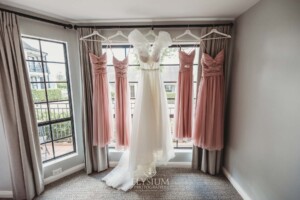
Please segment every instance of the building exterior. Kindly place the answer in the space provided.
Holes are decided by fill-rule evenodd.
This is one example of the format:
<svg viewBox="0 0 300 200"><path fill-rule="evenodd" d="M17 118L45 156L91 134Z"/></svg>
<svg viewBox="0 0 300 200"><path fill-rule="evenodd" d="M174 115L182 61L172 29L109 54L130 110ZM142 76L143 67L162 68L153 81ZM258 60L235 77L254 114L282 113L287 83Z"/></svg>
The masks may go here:
<svg viewBox="0 0 300 200"><path fill-rule="evenodd" d="M25 58L27 62L29 72L29 76L30 80L32 83L32 89L44 89L45 87L44 81L49 81L49 79L50 73L46 62L45 64L44 62L45 78L43 74L43 69L41 61L43 58L43 61L47 61L47 53L44 52L40 53L40 50L33 47L24 41L23 42L23 46L25 54Z"/></svg>

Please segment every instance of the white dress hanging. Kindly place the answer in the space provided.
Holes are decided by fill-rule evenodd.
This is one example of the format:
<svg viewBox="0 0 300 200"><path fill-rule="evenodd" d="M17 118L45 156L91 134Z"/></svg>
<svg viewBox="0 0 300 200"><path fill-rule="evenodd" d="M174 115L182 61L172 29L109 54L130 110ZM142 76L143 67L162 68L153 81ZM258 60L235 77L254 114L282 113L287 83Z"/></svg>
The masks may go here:
<svg viewBox="0 0 300 200"><path fill-rule="evenodd" d="M150 45L147 39L137 30L133 30L128 37L130 43L134 46L140 61L140 75L133 119L132 132L130 138L129 150L124 152L117 166L106 176L102 179L108 185L121 190L126 191L130 189L139 181L144 181L149 178L152 178L156 173L156 166L166 163L175 156L173 147L172 138L170 130L170 125L166 94L160 71L160 58L162 50L167 47L172 43L169 33L161 31L153 44L151 53L149 51Z"/></svg>

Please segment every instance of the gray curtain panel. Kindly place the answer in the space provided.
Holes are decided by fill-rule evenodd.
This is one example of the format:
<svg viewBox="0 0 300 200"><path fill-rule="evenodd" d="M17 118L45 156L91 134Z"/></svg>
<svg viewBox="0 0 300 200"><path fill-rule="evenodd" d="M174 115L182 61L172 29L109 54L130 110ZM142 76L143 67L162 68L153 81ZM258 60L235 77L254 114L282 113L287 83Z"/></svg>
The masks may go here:
<svg viewBox="0 0 300 200"><path fill-rule="evenodd" d="M92 101L93 91L92 82L93 84L92 77L92 68L89 57L89 51L97 55L101 55L102 51L101 50L101 43L94 41L85 41L87 42L80 41L79 47L80 47L81 74L82 88L82 98L83 128L85 156L86 171L88 175L94 171L99 172L104 170L109 167L108 156L108 147L101 148L94 146L92 141L93 137L93 112ZM78 31L79 38L90 34L94 31L92 29L84 28L80 28ZM88 38L91 39L100 39L96 37L94 38Z"/></svg>
<svg viewBox="0 0 300 200"><path fill-rule="evenodd" d="M11 173L13 193L14 199L31 199L36 195L40 194L44 190L43 177L43 172L37 126L34 110L34 106L31 94L28 72L27 72L19 30L17 17L13 14L0 11L0 108L8 150Z"/></svg>
<svg viewBox="0 0 300 200"><path fill-rule="evenodd" d="M208 40L202 41L200 45L199 64L198 76L197 85L197 92L198 88L200 82L202 70L201 62L200 62L203 52L207 53L214 57L215 57L218 52L223 49L225 50L224 72L225 82L225 97L224 101L225 109L226 112L226 107L228 90L230 70L229 60L230 58L230 49L231 39L219 39L215 40ZM214 175L218 174L220 171L222 160L222 154L223 150L217 151L210 151L194 146L193 145L192 166L193 169L200 169L202 172L207 173ZM218 31L228 34L232 35L231 26L222 26L217 28ZM201 36L211 31L212 27L201 28Z"/></svg>

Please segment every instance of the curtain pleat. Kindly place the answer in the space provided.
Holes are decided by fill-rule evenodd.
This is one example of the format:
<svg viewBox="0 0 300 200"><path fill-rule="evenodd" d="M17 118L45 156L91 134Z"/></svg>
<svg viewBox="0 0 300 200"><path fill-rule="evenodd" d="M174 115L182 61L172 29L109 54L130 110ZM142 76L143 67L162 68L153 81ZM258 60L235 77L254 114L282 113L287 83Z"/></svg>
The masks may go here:
<svg viewBox="0 0 300 200"><path fill-rule="evenodd" d="M201 59L203 52L207 53L213 57L215 57L217 53L223 49L225 50L224 72L225 84L225 100L224 98L225 111L226 113L226 107L228 90L230 71L229 57L230 51L230 39L219 39L215 40L206 40L201 42L200 47L199 59L197 87L197 93L201 77L202 72ZM209 151L205 149L194 146L193 145L192 164L192 168L201 170L202 172L214 175L219 174L222 162L222 158L223 150L217 151ZM232 35L231 26L222 26L215 29L226 34ZM212 27L201 28L201 35L204 35L211 31Z"/></svg>
<svg viewBox="0 0 300 200"><path fill-rule="evenodd" d="M94 171L99 172L104 170L109 167L108 156L108 146L101 148L102 147L93 146L93 109L92 102L93 92L92 67L90 62L88 53L90 52L96 55L101 55L102 51L101 42L93 41L85 41L87 42L80 41L79 47L80 49L81 73L82 89L82 97L83 129L85 157L86 171L88 175ZM78 38L91 34L93 30L89 28L79 28L78 31ZM100 39L98 38L89 38L92 39Z"/></svg>
<svg viewBox="0 0 300 200"><path fill-rule="evenodd" d="M34 104L32 98L28 73L24 57L21 39L19 30L17 17L13 14L0 11L0 109L8 151L12 182L13 193L14 199L32 199L36 195L40 194L44 189L42 164L36 118L35 119Z"/></svg>

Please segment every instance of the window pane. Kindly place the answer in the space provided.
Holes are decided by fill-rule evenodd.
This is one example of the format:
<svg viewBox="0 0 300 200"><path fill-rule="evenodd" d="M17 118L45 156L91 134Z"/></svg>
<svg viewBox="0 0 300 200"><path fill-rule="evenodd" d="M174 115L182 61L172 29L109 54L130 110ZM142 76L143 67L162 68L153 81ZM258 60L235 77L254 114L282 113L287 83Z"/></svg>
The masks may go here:
<svg viewBox="0 0 300 200"><path fill-rule="evenodd" d="M68 88L67 83L47 83L47 89L48 101L55 101L68 100Z"/></svg>
<svg viewBox="0 0 300 200"><path fill-rule="evenodd" d="M116 98L115 93L115 82L111 82L110 80L109 86L110 88L111 98L114 99Z"/></svg>
<svg viewBox="0 0 300 200"><path fill-rule="evenodd" d="M125 49L123 48L112 48L112 51L109 46L108 48L106 45L104 45L102 54L106 52L107 56L107 65L113 65L113 54L118 60L122 61L125 57ZM96 55L99 56L101 55Z"/></svg>
<svg viewBox="0 0 300 200"><path fill-rule="evenodd" d="M39 142L42 143L48 142L51 141L51 135L50 126L48 125L43 125L45 126L40 126L38 127L39 137Z"/></svg>
<svg viewBox="0 0 300 200"><path fill-rule="evenodd" d="M140 74L140 69L139 71L138 66L129 66L127 74L128 80L130 82L138 82Z"/></svg>
<svg viewBox="0 0 300 200"><path fill-rule="evenodd" d="M22 38L23 46L23 47L25 55L25 59L28 60L36 60L40 61L41 59L40 52L39 41L35 39Z"/></svg>
<svg viewBox="0 0 300 200"><path fill-rule="evenodd" d="M127 50L127 53L129 53L129 64L132 65L138 65L139 63L139 59L134 49L131 48L130 50Z"/></svg>
<svg viewBox="0 0 300 200"><path fill-rule="evenodd" d="M195 54L194 64L198 64L199 62L199 49L197 46Z"/></svg>
<svg viewBox="0 0 300 200"><path fill-rule="evenodd" d="M62 138L69 138L68 143L72 144L72 152L73 150L73 142L75 146L75 141L72 141L73 133L72 127L73 125L73 119L71 113L71 106L69 92L69 80L67 70L68 63L66 59L66 44L59 42L46 41L42 39L26 38L22 38L24 50L31 87L33 100L34 100L36 117L38 125L39 139L41 146L42 160L46 161L50 159L54 159L58 156L62 155L67 151L62 151L56 155L53 152L52 145L54 145L54 140L60 140L59 144L66 142ZM55 123L53 124L52 120L61 120L64 119L70 119L70 121Z"/></svg>
<svg viewBox="0 0 300 200"><path fill-rule="evenodd" d="M109 82L115 82L115 70L113 66L107 66L107 75Z"/></svg>
<svg viewBox="0 0 300 200"><path fill-rule="evenodd" d="M27 67L29 74L31 80L31 77L35 76L36 77L41 77L43 76L42 63L38 61L36 62L30 61L25 62L27 63Z"/></svg>
<svg viewBox="0 0 300 200"><path fill-rule="evenodd" d="M50 110L50 116L51 120L54 120L66 118L70 117L70 113L69 102L67 101L62 101L64 102L59 102L51 103L49 104Z"/></svg>
<svg viewBox="0 0 300 200"><path fill-rule="evenodd" d="M45 41L41 41L41 45L43 57L43 61L48 61L61 62L65 62L65 57L64 48L62 43L51 42Z"/></svg>
<svg viewBox="0 0 300 200"><path fill-rule="evenodd" d="M179 70L179 65L175 65L177 66L162 66L162 73L161 71L162 80L165 82L174 82L176 83L178 78Z"/></svg>
<svg viewBox="0 0 300 200"><path fill-rule="evenodd" d="M68 80L66 78L67 74L66 72L66 68L65 64L49 63L45 63L44 66L45 72L45 76L48 81L64 81Z"/></svg>
<svg viewBox="0 0 300 200"><path fill-rule="evenodd" d="M164 50L161 56L161 64L179 64L179 59L178 54L179 48L168 48Z"/></svg>
<svg viewBox="0 0 300 200"><path fill-rule="evenodd" d="M36 103L42 102L46 102L46 98L45 89L41 89L45 87L45 83L31 83L31 90L33 101Z"/></svg>
<svg viewBox="0 0 300 200"><path fill-rule="evenodd" d="M46 103L42 103L38 104L35 104L35 108L36 118L38 123L42 122L49 121L48 111L48 107Z"/></svg>
<svg viewBox="0 0 300 200"><path fill-rule="evenodd" d="M65 121L67 122L56 123L51 125L52 130L53 140L59 139L62 138L69 136L73 135L72 134L72 130L71 121Z"/></svg>
<svg viewBox="0 0 300 200"><path fill-rule="evenodd" d="M109 65L113 65L112 59L113 57L112 51L108 48L110 47L105 46L104 49L102 46L102 55L105 53L106 53L107 61L107 63L105 64ZM96 56L100 57L101 55L101 54L96 54Z"/></svg>
<svg viewBox="0 0 300 200"><path fill-rule="evenodd" d="M195 65L194 63L193 68L193 81L196 82L197 82L198 76L198 65Z"/></svg>
<svg viewBox="0 0 300 200"><path fill-rule="evenodd" d="M136 94L136 90L135 85L131 84L130 85L130 98L135 98Z"/></svg>
<svg viewBox="0 0 300 200"><path fill-rule="evenodd" d="M72 137L68 137L70 138L61 139L63 140L54 141L54 144L55 156L58 156L66 154L74 151L73 141Z"/></svg>
<svg viewBox="0 0 300 200"><path fill-rule="evenodd" d="M182 141L178 142L178 147L184 147L184 148L188 147L192 147L193 146L193 142L190 140L188 141Z"/></svg>
<svg viewBox="0 0 300 200"><path fill-rule="evenodd" d="M50 142L51 143L42 144L40 145L41 153L42 161L45 161L53 158L54 156L53 157L53 152L52 143Z"/></svg>

